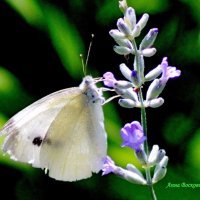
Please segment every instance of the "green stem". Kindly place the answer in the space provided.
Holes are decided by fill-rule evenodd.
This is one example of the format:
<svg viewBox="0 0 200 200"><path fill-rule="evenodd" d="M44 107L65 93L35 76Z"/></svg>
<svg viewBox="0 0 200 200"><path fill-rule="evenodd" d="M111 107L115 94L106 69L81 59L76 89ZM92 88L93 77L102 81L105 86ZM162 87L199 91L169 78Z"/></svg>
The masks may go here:
<svg viewBox="0 0 200 200"><path fill-rule="evenodd" d="M147 132L147 123L146 112L145 107L143 101L142 89L140 88L139 92L139 96L141 104L141 123L143 128L144 134L146 137L146 139L144 145L144 149L147 155L149 155L148 143ZM146 178L149 190L151 195L151 199L153 200L157 200L157 198L153 187L152 180L151 176L150 169L148 166L146 169L145 167Z"/></svg>
<svg viewBox="0 0 200 200"><path fill-rule="evenodd" d="M148 143L147 129L147 125L146 112L145 107L143 101L143 97L142 90L140 87L139 93L139 97L141 104L141 122L143 129L144 134L146 137L146 141L145 139L144 146L145 146L144 148L147 155L149 154Z"/></svg>
<svg viewBox="0 0 200 200"><path fill-rule="evenodd" d="M139 73L138 75L140 78L140 70L139 69L140 65L139 58L139 54L137 48L137 46L135 40L132 41L132 42L135 52L136 66L134 66L135 69L133 70L135 70Z"/></svg>
<svg viewBox="0 0 200 200"><path fill-rule="evenodd" d="M144 143L144 151L145 151L148 157L149 153L148 145L147 128L147 124L146 111L145 109L143 97L142 90L141 86L139 88L139 94L138 92L140 103L141 101L141 124L143 128L144 134L146 137L146 139ZM134 70L136 70L138 74L138 76L141 80L142 81L141 83L142 85L143 80L144 66L144 61L142 56L141 58L138 49L137 51L137 46L135 40L133 40L132 43L135 50L135 59ZM151 199L153 200L157 200L157 198L153 187L151 175L150 168L148 167L145 168L146 178L149 190L151 195Z"/></svg>

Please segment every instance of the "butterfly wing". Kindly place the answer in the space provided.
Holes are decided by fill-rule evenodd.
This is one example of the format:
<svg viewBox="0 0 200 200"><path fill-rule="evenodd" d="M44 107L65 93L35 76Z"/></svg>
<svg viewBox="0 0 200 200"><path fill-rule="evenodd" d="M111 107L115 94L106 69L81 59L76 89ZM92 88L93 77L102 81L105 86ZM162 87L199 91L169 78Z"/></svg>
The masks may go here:
<svg viewBox="0 0 200 200"><path fill-rule="evenodd" d="M0 132L0 135L7 135L3 147L3 151L11 155L11 158L18 161L30 163L35 167L45 168L49 170L49 176L58 180L69 181L74 181L90 177L93 172L98 172L102 167L103 162L102 159L106 154L107 149L106 136L103 121L103 112L101 102L102 99L101 94L96 86L92 77L85 77L83 81L79 87L62 90L54 93L45 97L29 106L17 114L9 120Z"/></svg>
<svg viewBox="0 0 200 200"><path fill-rule="evenodd" d="M81 94L80 88L72 88L61 90L57 92L51 94L37 101L24 109L12 117L5 125L0 132L0 135L6 135L5 141L3 145L3 151L10 154L11 158L17 161L29 163L36 167L41 167L40 158L40 154L41 144L48 130L50 125L62 108L69 103L72 99Z"/></svg>
<svg viewBox="0 0 200 200"><path fill-rule="evenodd" d="M71 101L61 110L55 119L52 123L43 142L42 148L40 154L41 164L46 167L49 171L49 176L54 178L58 180L71 181L79 180L90 177L92 174L92 172L98 172L102 167L102 159L106 154L107 147L106 142L106 137L103 122L103 115L102 106L100 101L91 102L87 95L82 94Z"/></svg>

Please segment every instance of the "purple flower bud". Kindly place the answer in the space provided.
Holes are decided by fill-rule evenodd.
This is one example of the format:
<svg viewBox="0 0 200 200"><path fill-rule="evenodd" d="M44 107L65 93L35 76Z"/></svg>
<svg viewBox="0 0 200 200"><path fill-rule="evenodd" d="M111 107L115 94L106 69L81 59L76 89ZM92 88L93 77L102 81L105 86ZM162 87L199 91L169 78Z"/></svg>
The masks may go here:
<svg viewBox="0 0 200 200"><path fill-rule="evenodd" d="M152 180L152 182L153 184L159 181L165 177L167 170L167 165L169 158L168 160L168 156L164 156L161 161L157 164L155 168L154 173Z"/></svg>
<svg viewBox="0 0 200 200"><path fill-rule="evenodd" d="M142 177L143 177L143 174L139 171L141 170L137 169L137 167L132 164L127 164L127 167L126 165L127 170L132 171L130 172L136 173Z"/></svg>
<svg viewBox="0 0 200 200"><path fill-rule="evenodd" d="M156 28L152 28L154 29L150 29L147 35L145 36L140 45L140 50L147 49L145 48L150 48L154 43L158 33L158 29Z"/></svg>
<svg viewBox="0 0 200 200"><path fill-rule="evenodd" d="M136 102L130 99L119 99L118 104L119 102L119 105L125 108L132 108L136 106Z"/></svg>
<svg viewBox="0 0 200 200"><path fill-rule="evenodd" d="M133 53L133 50L123 46L119 46L115 45L113 48L113 49L117 54L121 55L125 55L125 56L129 54Z"/></svg>
<svg viewBox="0 0 200 200"><path fill-rule="evenodd" d="M119 30L123 33L128 36L129 35L131 35L131 30L124 20L121 18L119 18L117 22L117 26Z"/></svg>
<svg viewBox="0 0 200 200"><path fill-rule="evenodd" d="M154 166L156 164L158 155L159 153L159 146L157 145L153 145L153 146L148 158L148 165L150 165Z"/></svg>
<svg viewBox="0 0 200 200"><path fill-rule="evenodd" d="M144 148L140 148L140 149L135 150L135 154L138 160L142 165L146 165L147 163L147 156L145 150L144 152Z"/></svg>
<svg viewBox="0 0 200 200"><path fill-rule="evenodd" d="M113 29L109 31L109 33L111 36L112 37L115 39L119 39L117 40L121 39L125 39L125 34L121 32L117 29Z"/></svg>
<svg viewBox="0 0 200 200"><path fill-rule="evenodd" d="M127 146L137 151L138 150L141 148L141 143L142 145L146 138L146 136L144 136L143 128L142 127L138 121L134 121L131 123L127 123L121 130L121 136L123 140L122 147Z"/></svg>
<svg viewBox="0 0 200 200"><path fill-rule="evenodd" d="M128 24L131 30L133 30L134 26L135 28L136 22L136 18L135 11L132 7L128 7L130 8L126 8L128 9L126 10L124 19Z"/></svg>
<svg viewBox="0 0 200 200"><path fill-rule="evenodd" d="M146 96L146 100L148 101L158 97L159 95L162 91L165 85L162 87L161 86L161 81L159 79L155 79L150 85L147 91Z"/></svg>
<svg viewBox="0 0 200 200"><path fill-rule="evenodd" d="M137 71L136 70L132 70L131 75L131 77L135 78L136 76L137 78Z"/></svg>
<svg viewBox="0 0 200 200"><path fill-rule="evenodd" d="M156 108L162 106L164 102L164 99L160 97L158 98L156 98L146 102L146 104L149 106L147 107Z"/></svg>
<svg viewBox="0 0 200 200"><path fill-rule="evenodd" d="M121 64L120 65L120 70L124 77L130 81L132 81L131 77L131 73L132 73L130 69L126 66L127 65L123 63Z"/></svg>
<svg viewBox="0 0 200 200"><path fill-rule="evenodd" d="M126 47L132 51L135 52L132 44L128 39L124 38L125 39L121 38L123 39L115 39L116 42L119 46Z"/></svg>
<svg viewBox="0 0 200 200"><path fill-rule="evenodd" d="M134 85L130 82L122 80L118 80L120 81L116 81L114 84L114 88L125 89L132 88L133 86Z"/></svg>
<svg viewBox="0 0 200 200"><path fill-rule="evenodd" d="M162 73L162 69L160 63L158 66L149 72L145 75L145 81L151 81L155 79Z"/></svg>
<svg viewBox="0 0 200 200"><path fill-rule="evenodd" d="M138 77L138 72L136 70L132 70L131 75L131 79L133 83L136 87L140 86L140 81Z"/></svg>
<svg viewBox="0 0 200 200"><path fill-rule="evenodd" d="M132 38L137 37L140 35L141 31L140 26L136 24L132 32Z"/></svg>
<svg viewBox="0 0 200 200"><path fill-rule="evenodd" d="M153 56L156 52L157 50L154 48L147 48L143 50L141 51L143 52L141 52L143 56L148 57L149 57Z"/></svg>
<svg viewBox="0 0 200 200"><path fill-rule="evenodd" d="M139 20L137 24L140 28L140 31L145 27L149 18L149 15L147 13L143 14L143 15L140 20Z"/></svg>

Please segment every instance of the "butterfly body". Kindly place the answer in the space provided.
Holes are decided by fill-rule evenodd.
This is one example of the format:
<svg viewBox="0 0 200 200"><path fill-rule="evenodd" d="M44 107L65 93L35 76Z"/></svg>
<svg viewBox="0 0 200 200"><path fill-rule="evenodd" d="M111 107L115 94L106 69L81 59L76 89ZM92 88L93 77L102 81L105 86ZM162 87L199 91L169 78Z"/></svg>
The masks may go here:
<svg viewBox="0 0 200 200"><path fill-rule="evenodd" d="M32 166L49 170L49 176L58 180L69 181L75 181L90 177L93 172L97 173L101 170L102 164L102 159L106 154L107 149L106 134L103 121L104 121L102 106L103 98L101 92L96 86L93 78L87 75L83 80L79 87L69 88L55 92L37 101L18 113L9 120L2 129L0 133L2 135L7 135L3 147L3 151L9 154L13 160L32 164Z"/></svg>

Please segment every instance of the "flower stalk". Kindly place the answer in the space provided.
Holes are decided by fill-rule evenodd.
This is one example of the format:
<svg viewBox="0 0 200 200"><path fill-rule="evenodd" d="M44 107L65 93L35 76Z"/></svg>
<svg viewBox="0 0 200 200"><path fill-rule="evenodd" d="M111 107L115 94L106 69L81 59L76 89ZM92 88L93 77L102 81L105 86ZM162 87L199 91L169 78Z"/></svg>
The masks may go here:
<svg viewBox="0 0 200 200"><path fill-rule="evenodd" d="M128 67L125 63L121 63L119 67L122 74L125 78L125 80L117 80L112 72L106 72L103 76L104 85L112 89L111 90L116 92L118 97L120 98L118 102L120 106L130 109L139 108L141 113L141 123L137 121L132 121L131 123L127 123L121 130L122 144L121 146L130 148L134 151L135 155L145 172L145 179L141 171L132 164L127 164L127 168L125 169L115 165L114 161L109 157L106 158L102 170L104 175L109 173L113 173L132 183L144 185L148 186L152 200L156 200L157 198L154 190L153 185L165 177L167 170L168 157L164 149L159 149L159 145L153 145L152 150L149 151L148 137L147 132L147 124L146 107L157 108L163 105L164 99L160 96L166 85L169 79L179 77L182 72L174 67L168 66L167 56L163 58L160 64L153 69L146 73L144 58L153 56L156 52L156 48L152 47L158 34L158 28L151 28L141 42L138 49L136 42L136 39L140 34L146 25L149 18L149 15L145 13L137 23L135 10L127 5L126 0L121 0L119 3L120 10L124 13L124 17L117 20L117 29L113 29L109 33L114 40L118 44L114 46L114 50L117 54L127 56L134 56L133 68ZM150 83L144 100L143 93L143 87L148 85L149 81ZM151 174L151 168L155 168L152 176Z"/></svg>
<svg viewBox="0 0 200 200"><path fill-rule="evenodd" d="M139 91L139 98L141 102L141 124L143 128L144 134L146 137L146 139L144 143L144 148L147 155L149 155L148 143L147 128L147 123L146 112L143 101L142 88L140 88ZM152 200L157 200L157 198L153 187L151 175L150 169L151 168L147 167L145 169L147 184L148 185Z"/></svg>

